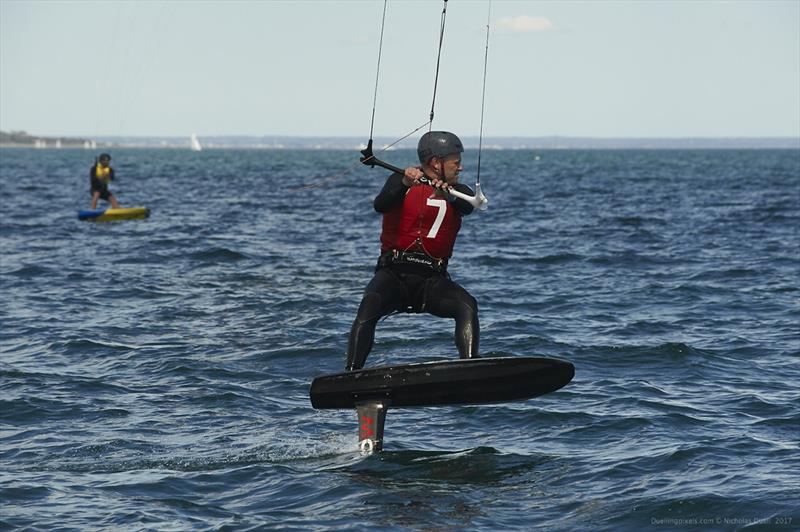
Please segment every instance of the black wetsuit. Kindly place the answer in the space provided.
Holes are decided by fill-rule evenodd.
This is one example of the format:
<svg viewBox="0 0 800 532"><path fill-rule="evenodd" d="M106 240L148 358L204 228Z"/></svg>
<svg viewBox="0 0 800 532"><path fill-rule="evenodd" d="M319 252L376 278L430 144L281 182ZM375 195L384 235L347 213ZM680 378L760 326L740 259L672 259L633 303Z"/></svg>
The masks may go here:
<svg viewBox="0 0 800 532"><path fill-rule="evenodd" d="M367 286L351 330L348 345L346 370L362 369L373 344L376 324L381 317L394 312L429 313L436 316L455 319L455 342L461 358L478 358L479 336L478 307L477 302L465 289L450 279L446 269L446 260L437 268L397 261L390 250L380 255L374 277ZM375 211L386 213L403 201L408 188L402 184L402 174L393 174L388 180L374 202ZM473 208L469 203L457 199L452 203L460 215L469 214ZM457 184L454 188L464 193L473 194L467 185Z"/></svg>
<svg viewBox="0 0 800 532"><path fill-rule="evenodd" d="M99 198L107 202L112 194L109 190L107 184L96 176L96 166L92 165L90 172L90 180L91 186L90 191L90 195L94 195L95 191L100 193ZM112 182L115 176L113 168L109 167L109 177Z"/></svg>

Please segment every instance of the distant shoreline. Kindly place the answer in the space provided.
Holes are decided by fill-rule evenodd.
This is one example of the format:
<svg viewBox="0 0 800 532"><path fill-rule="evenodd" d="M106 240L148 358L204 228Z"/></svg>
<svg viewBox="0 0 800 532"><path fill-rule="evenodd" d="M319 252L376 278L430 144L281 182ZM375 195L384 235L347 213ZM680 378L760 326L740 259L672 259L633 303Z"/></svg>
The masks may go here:
<svg viewBox="0 0 800 532"><path fill-rule="evenodd" d="M800 137L736 137L722 138L700 137L672 138L623 138L569 137L550 136L546 137L488 137L483 139L482 146L487 150L627 149L800 149ZM189 137L159 136L106 136L90 139L71 137L38 137L22 132L0 133L0 148L75 149L98 150L115 148L190 149ZM198 137L203 149L248 149L361 150L365 145L365 137L348 137L245 136L212 136ZM410 138L399 143L390 149L411 149L416 147L417 138ZM478 137L464 136L462 140L467 149L477 149L479 144ZM374 141L377 150L395 141L388 137L378 137Z"/></svg>

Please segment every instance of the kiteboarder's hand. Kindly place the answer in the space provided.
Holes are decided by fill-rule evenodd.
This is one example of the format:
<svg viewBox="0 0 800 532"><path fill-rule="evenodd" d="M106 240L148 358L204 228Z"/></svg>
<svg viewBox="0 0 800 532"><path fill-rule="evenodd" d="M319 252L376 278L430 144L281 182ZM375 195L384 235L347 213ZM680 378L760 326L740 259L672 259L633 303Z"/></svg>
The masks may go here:
<svg viewBox="0 0 800 532"><path fill-rule="evenodd" d="M450 187L450 185L445 181L441 180L437 178L429 178L430 184L435 188L439 189L443 191L447 191Z"/></svg>
<svg viewBox="0 0 800 532"><path fill-rule="evenodd" d="M419 184L419 179L425 176L419 167L409 167L404 170L403 184L408 187L414 186Z"/></svg>
<svg viewBox="0 0 800 532"><path fill-rule="evenodd" d="M408 187L414 186L420 184L420 179L425 178L428 184L443 191L447 191L451 186L445 181L427 176L417 167L409 167L404 170L403 184Z"/></svg>

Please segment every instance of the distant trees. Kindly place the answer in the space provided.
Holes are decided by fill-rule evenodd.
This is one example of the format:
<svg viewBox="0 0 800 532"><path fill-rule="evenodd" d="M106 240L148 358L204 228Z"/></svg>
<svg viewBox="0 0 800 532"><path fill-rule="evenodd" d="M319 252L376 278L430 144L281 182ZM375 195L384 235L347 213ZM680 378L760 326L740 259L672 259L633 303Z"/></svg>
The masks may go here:
<svg viewBox="0 0 800 532"><path fill-rule="evenodd" d="M0 144L34 144L36 139L28 134L24 131L14 131L8 132L0 131Z"/></svg>
<svg viewBox="0 0 800 532"><path fill-rule="evenodd" d="M57 142L64 146L82 146L87 142L85 139L75 138L43 137L35 136L31 135L24 131L9 131L11 132L0 131L0 145L13 146L38 146L43 145L54 146Z"/></svg>

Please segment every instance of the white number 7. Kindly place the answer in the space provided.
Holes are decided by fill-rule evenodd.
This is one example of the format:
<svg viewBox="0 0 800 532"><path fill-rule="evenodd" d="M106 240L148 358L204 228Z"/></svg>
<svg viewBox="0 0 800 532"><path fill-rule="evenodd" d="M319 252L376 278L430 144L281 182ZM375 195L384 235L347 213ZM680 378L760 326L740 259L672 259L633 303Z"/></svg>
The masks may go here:
<svg viewBox="0 0 800 532"><path fill-rule="evenodd" d="M445 216L447 205L446 199L441 199L427 198L427 205L434 206L438 208L438 212L435 220L428 234L427 233L427 238L435 238L439 230Z"/></svg>

